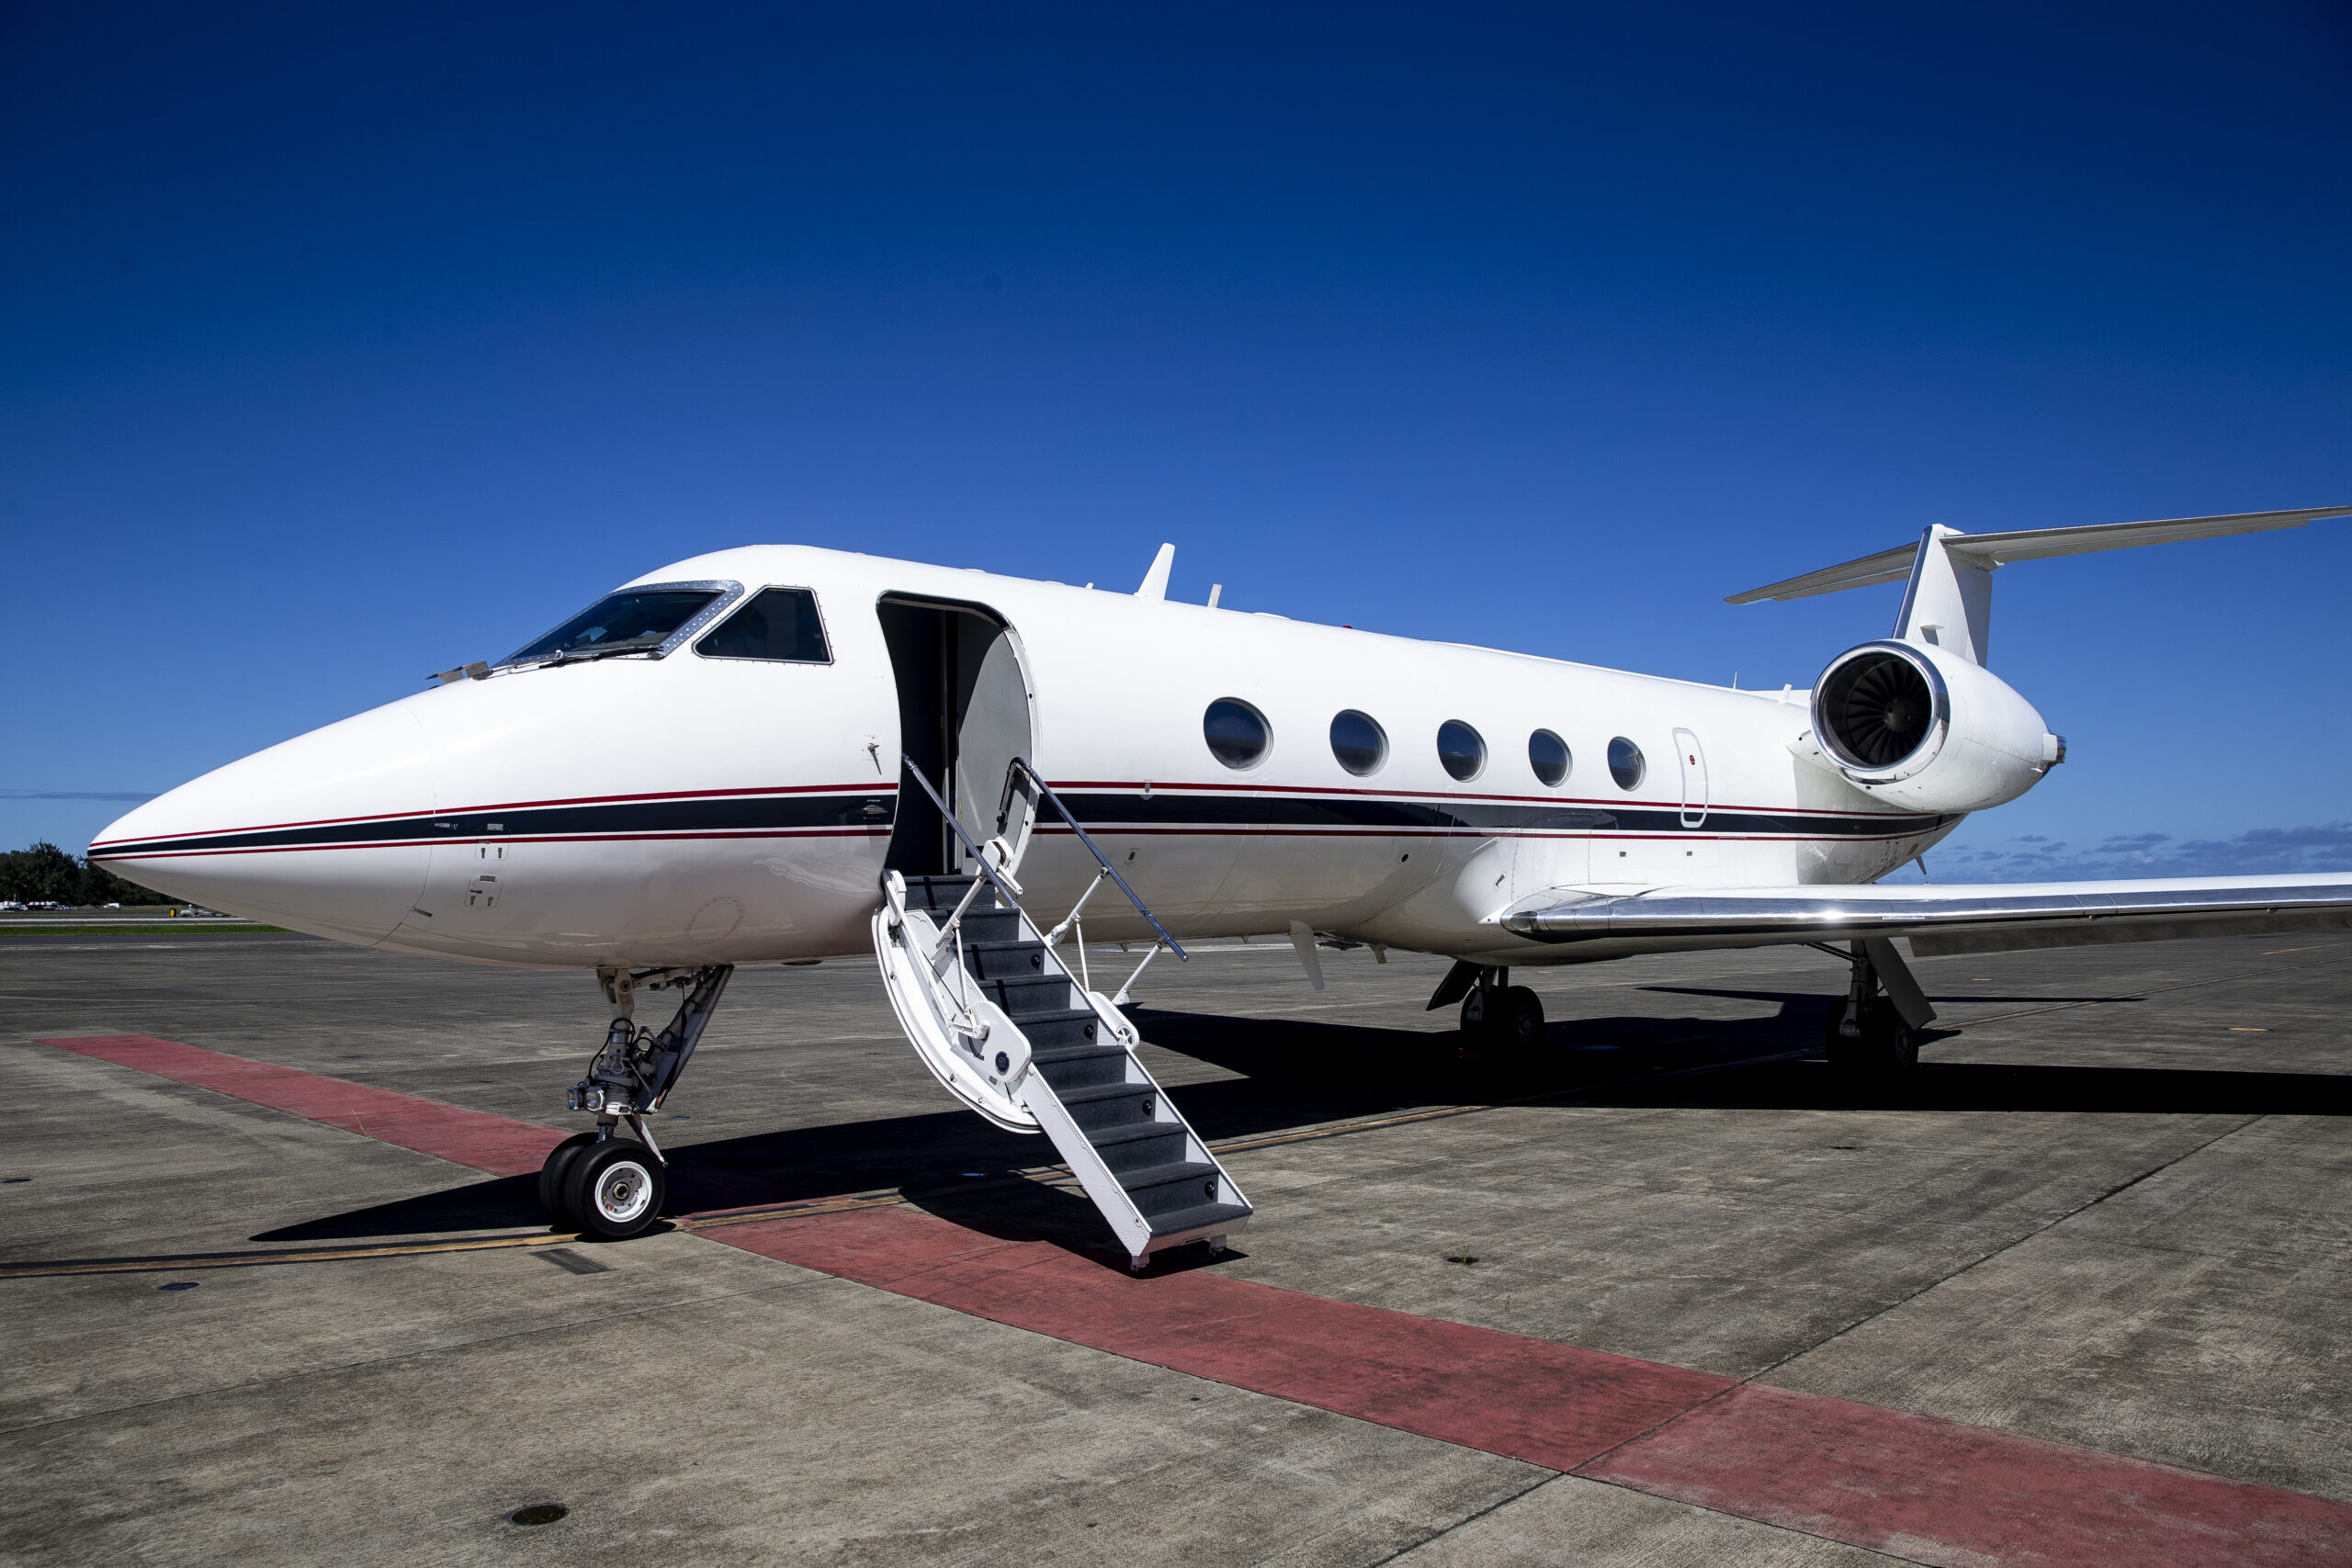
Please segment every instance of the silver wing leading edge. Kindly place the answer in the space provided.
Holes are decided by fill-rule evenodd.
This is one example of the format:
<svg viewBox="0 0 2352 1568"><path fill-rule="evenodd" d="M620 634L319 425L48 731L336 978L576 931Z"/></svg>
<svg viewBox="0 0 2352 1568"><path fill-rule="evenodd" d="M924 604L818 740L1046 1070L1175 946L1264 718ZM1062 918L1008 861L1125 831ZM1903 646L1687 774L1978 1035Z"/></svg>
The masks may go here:
<svg viewBox="0 0 2352 1568"><path fill-rule="evenodd" d="M1517 935L1553 944L1595 944L1623 952L1734 947L1908 936L1917 956L2248 933L2352 929L2352 874L2039 884L1837 886L1634 891L1568 886L1522 898L1503 914L1500 924Z"/></svg>

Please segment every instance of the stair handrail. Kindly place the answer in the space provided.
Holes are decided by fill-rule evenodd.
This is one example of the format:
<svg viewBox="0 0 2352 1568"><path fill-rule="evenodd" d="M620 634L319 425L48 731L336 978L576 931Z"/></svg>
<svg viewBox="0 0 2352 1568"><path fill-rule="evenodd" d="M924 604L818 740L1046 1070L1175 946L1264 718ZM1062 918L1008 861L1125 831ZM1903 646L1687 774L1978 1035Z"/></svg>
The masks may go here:
<svg viewBox="0 0 2352 1568"><path fill-rule="evenodd" d="M1002 894L1009 908L1020 908L1018 891L989 863L981 846L976 843L919 767L910 760L902 757L902 767L915 779L940 812L944 819L963 843L989 883ZM964 908L969 902L968 896L949 921L951 929L959 927Z"/></svg>
<svg viewBox="0 0 2352 1568"><path fill-rule="evenodd" d="M1189 956L1179 943L1152 913L1110 860L1100 849L1061 799L1023 758L1015 755L1008 765L1005 787L1000 807L999 824L1001 831L1009 820L1015 773L1025 775L1043 799L1053 807L1096 861L1102 874L1109 876L1128 898L1135 908L1182 962L1189 962Z"/></svg>

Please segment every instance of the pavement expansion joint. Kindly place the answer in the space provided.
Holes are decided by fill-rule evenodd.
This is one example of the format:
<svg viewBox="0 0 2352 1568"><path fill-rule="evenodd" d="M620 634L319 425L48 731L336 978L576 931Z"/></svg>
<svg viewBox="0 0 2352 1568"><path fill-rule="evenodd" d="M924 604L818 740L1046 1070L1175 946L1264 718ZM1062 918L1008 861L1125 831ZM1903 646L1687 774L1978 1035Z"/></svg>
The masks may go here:
<svg viewBox="0 0 2352 1568"><path fill-rule="evenodd" d="M1743 1383L1758 1382L1781 1367L1827 1347L1841 1338L2041 1236L2045 1235L2064 1224L2267 1119L2256 1114L2075 1205L1905 1294L1852 1320L1811 1345L1791 1352L1742 1379Z"/></svg>
<svg viewBox="0 0 2352 1568"><path fill-rule="evenodd" d="M1365 1568L1382 1568L1477 1523L1551 1485L1566 1478L1566 1473L1555 1472L1542 1475L1522 1488L1476 1509L1367 1564Z"/></svg>

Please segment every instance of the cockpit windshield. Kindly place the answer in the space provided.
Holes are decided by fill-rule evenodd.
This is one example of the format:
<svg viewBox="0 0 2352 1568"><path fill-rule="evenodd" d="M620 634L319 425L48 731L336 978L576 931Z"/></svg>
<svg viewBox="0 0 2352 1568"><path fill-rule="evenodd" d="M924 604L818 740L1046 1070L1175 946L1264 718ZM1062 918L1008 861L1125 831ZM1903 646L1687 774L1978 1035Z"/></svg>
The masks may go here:
<svg viewBox="0 0 2352 1568"><path fill-rule="evenodd" d="M675 631L719 596L716 590L657 588L615 592L511 657L507 663L649 650L659 647Z"/></svg>

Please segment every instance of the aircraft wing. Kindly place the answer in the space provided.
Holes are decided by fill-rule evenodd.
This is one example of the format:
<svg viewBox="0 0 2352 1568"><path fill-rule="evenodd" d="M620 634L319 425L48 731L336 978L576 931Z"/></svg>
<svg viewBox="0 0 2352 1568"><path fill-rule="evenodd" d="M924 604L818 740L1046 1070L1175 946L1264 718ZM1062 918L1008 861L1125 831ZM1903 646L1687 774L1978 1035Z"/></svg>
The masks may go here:
<svg viewBox="0 0 2352 1568"><path fill-rule="evenodd" d="M1520 899L1500 919L1506 930L1541 942L1630 943L1668 948L1735 947L1905 936L1917 956L2271 931L2352 929L2352 873L2036 884L1814 886L1713 889L1668 887L1646 892L1566 886Z"/></svg>

